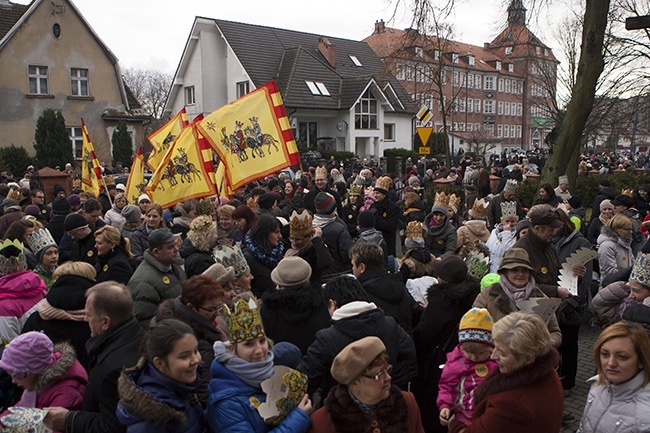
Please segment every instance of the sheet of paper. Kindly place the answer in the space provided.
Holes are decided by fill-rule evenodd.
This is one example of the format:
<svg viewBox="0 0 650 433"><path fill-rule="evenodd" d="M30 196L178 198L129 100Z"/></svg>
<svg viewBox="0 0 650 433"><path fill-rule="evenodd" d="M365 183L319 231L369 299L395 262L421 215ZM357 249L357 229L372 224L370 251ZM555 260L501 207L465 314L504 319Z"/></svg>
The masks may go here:
<svg viewBox="0 0 650 433"><path fill-rule="evenodd" d="M546 324L548 324L551 318L563 300L559 298L528 298L530 299L520 301L517 305L520 311L539 315L543 319Z"/></svg>
<svg viewBox="0 0 650 433"><path fill-rule="evenodd" d="M578 277L574 273L572 269L576 266L583 266L590 261L598 257L598 253L590 248L583 247L570 255L561 267L557 285L568 289L573 296L578 296Z"/></svg>
<svg viewBox="0 0 650 433"><path fill-rule="evenodd" d="M257 407L258 412L267 423L277 424L293 410L298 404L307 390L307 385L308 381L307 376L302 373L285 366L274 366L274 375L262 382L261 387L266 394L266 400Z"/></svg>

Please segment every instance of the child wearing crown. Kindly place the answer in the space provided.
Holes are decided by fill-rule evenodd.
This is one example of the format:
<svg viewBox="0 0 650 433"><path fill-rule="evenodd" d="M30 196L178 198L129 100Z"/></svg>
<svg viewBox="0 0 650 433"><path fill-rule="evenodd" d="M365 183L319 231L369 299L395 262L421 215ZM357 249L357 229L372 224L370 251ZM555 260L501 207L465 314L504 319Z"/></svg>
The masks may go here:
<svg viewBox="0 0 650 433"><path fill-rule="evenodd" d="M424 237L426 246L435 257L446 257L454 254L457 246L457 235L456 230L449 221L449 202L451 197L443 192L440 192L435 194L435 200L430 214L425 217L424 224L425 233Z"/></svg>
<svg viewBox="0 0 650 433"><path fill-rule="evenodd" d="M500 221L492 231L486 243L490 256L490 272L495 274L498 270L504 253L511 248L512 248L517 240L516 235L516 227L519 219L517 211L517 203L514 201L505 201L500 203L501 216Z"/></svg>
<svg viewBox="0 0 650 433"><path fill-rule="evenodd" d="M277 427L267 424L256 409L266 400L266 395L260 384L274 374L274 355L269 346L257 305L253 299L247 301L240 299L236 304L234 310L230 311L227 307L223 309L230 341L226 342L215 342L214 347L215 359L211 366L212 379L208 387L209 399L206 415L210 432L243 432L266 433L272 430L296 433L305 433L311 425L310 415L312 411L311 402L306 393L297 407L293 408Z"/></svg>

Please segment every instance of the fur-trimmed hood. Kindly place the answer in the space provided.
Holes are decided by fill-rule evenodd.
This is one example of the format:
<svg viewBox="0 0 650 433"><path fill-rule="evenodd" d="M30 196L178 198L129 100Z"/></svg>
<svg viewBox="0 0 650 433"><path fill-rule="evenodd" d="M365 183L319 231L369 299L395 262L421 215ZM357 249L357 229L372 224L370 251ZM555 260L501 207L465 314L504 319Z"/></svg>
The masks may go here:
<svg viewBox="0 0 650 433"><path fill-rule="evenodd" d="M632 243L632 235L630 235L623 237L605 225L601 229L601 234L597 240L597 244L600 245L605 241L608 240L621 246L624 248L629 248Z"/></svg>
<svg viewBox="0 0 650 433"><path fill-rule="evenodd" d="M377 421L379 425L375 429L379 428L384 433L406 433L408 429L408 404L399 388L394 385L391 388L389 397L378 404L372 418L365 415L351 397L347 386L339 385L331 390L324 404L334 431L338 433L365 433L373 430L372 422Z"/></svg>
<svg viewBox="0 0 650 433"><path fill-rule="evenodd" d="M52 366L42 374L36 376L34 384L34 389L41 391L48 389L53 385L63 380L74 380L85 385L88 379L86 372L80 364L76 363L76 353L73 347L68 342L62 342L54 345L54 362Z"/></svg>

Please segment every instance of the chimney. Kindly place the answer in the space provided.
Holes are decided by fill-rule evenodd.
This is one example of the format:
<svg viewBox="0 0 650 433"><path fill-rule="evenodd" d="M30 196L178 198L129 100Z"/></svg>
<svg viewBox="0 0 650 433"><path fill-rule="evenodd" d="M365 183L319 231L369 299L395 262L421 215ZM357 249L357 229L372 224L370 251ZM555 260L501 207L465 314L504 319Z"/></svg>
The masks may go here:
<svg viewBox="0 0 650 433"><path fill-rule="evenodd" d="M377 34L385 33L385 23L383 19L380 20L375 22L375 29L374 33Z"/></svg>
<svg viewBox="0 0 650 433"><path fill-rule="evenodd" d="M336 46L329 41L326 37L319 37L319 43L318 48L320 52L325 58L330 65L334 68L336 67Z"/></svg>
<svg viewBox="0 0 650 433"><path fill-rule="evenodd" d="M485 50L489 50L490 48L490 44L489 42L485 42L484 44L484 48Z"/></svg>

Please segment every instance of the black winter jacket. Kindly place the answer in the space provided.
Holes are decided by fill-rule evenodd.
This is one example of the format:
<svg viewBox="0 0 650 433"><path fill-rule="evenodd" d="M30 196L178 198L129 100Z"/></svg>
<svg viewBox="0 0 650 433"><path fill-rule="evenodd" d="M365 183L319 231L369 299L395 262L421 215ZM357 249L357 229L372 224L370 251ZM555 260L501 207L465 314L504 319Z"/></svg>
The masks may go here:
<svg viewBox="0 0 650 433"><path fill-rule="evenodd" d="M215 262L210 252L202 251L196 248L191 242L189 238L185 238L179 251L179 255L184 259L184 268L188 279L194 276L202 274L207 269Z"/></svg>
<svg viewBox="0 0 650 433"><path fill-rule="evenodd" d="M413 299L408 292L399 273L395 274L388 273L382 266L381 268L368 269L362 274L358 278L368 295L368 300L374 303L385 312L386 315L394 318L407 334L412 335L412 310L415 308Z"/></svg>
<svg viewBox="0 0 650 433"><path fill-rule="evenodd" d="M133 273L130 260L129 260L124 252L120 247L116 247L113 251L105 255L98 256L95 266L97 273L96 282L110 281L115 281L127 285Z"/></svg>

